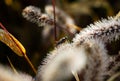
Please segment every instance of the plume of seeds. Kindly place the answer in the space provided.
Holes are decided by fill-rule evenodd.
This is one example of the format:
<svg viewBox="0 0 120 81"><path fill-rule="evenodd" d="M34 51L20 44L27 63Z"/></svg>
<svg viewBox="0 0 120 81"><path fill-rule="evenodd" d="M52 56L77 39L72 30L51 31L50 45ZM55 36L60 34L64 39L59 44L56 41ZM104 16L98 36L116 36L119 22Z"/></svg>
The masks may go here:
<svg viewBox="0 0 120 81"><path fill-rule="evenodd" d="M41 10L38 8L34 6L28 6L24 9L23 10L22 14L24 18L25 18L29 21L33 23L35 23L39 26L47 26L44 28L49 27L51 28L51 25L53 29L54 24L53 11L54 11L52 6L50 5L49 5L45 7L46 13L41 13ZM80 31L80 28L76 26L74 20L69 16L67 16L69 15L63 12L63 11L56 7L55 6L56 12L56 26L64 29L70 33L70 34L74 34L79 31ZM66 20L61 20L61 19L65 19Z"/></svg>
<svg viewBox="0 0 120 81"><path fill-rule="evenodd" d="M119 17L115 18L114 17L110 17L107 19L103 19L100 21L96 22L93 24L84 29L78 34L77 33L75 38L74 38L72 43L62 44L60 45L51 52L48 55L45 59L43 63L43 65L41 65L38 71L37 78L36 80L39 81L60 81L67 80L65 79L71 77L71 70L74 74L74 72L79 72L83 70L81 69L84 69L83 78L85 79L82 81L103 81L106 77L108 75L110 76L115 73L115 70L120 67L119 66L120 61L116 62L115 64L110 71L109 73L108 68L110 66L111 62L114 62L113 57L113 55L110 60L110 56L107 53L107 51L105 47L105 44L118 39L120 36L120 19ZM119 56L114 57L117 59Z"/></svg>

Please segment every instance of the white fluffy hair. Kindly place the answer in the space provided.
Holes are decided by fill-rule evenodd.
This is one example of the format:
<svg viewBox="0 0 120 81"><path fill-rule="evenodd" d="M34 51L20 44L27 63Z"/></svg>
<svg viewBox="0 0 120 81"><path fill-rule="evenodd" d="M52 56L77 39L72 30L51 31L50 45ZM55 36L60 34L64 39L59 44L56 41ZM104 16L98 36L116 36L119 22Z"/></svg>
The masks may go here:
<svg viewBox="0 0 120 81"><path fill-rule="evenodd" d="M106 43L109 42L113 41L114 39L117 40L119 38L120 34L120 18L116 19L112 17L108 17L108 19L103 19L100 21L96 22L93 24L91 24L80 32L79 34L76 34L76 36L73 40L73 42L80 43L84 41L89 41L89 39L97 39L102 41Z"/></svg>
<svg viewBox="0 0 120 81"><path fill-rule="evenodd" d="M40 67L37 77L38 80L36 81L60 81L71 77L72 75L72 71L75 72L81 71L84 67L86 64L87 57L85 53L85 49L82 47L78 47L71 44L64 44L59 47L55 49L57 50L52 51L49 55L48 53L48 55L46 59L45 59L43 63L45 65L40 66Z"/></svg>
<svg viewBox="0 0 120 81"><path fill-rule="evenodd" d="M91 25L84 29L78 34L76 36L71 44L63 44L59 46L46 57L44 61L42 66L40 66L36 79L36 81L62 81L67 79L71 77L72 73L70 72L80 72L84 69L83 79L85 79L82 81L102 81L106 79L106 76L112 76L112 74L109 74L109 72L108 68L109 68L112 61L113 57L111 57L107 54L107 50L105 48L105 44L118 39L120 35L120 18L116 19L112 17L107 18L109 19L102 19L102 21L97 22ZM115 64L115 68L116 70L119 66L118 65L116 66ZM111 69L111 70L113 74L115 73L114 70Z"/></svg>
<svg viewBox="0 0 120 81"><path fill-rule="evenodd" d="M32 77L31 76L24 73L21 73L21 72L18 74L17 74L14 72L8 67L6 67L2 65L0 65L0 81L34 81Z"/></svg>

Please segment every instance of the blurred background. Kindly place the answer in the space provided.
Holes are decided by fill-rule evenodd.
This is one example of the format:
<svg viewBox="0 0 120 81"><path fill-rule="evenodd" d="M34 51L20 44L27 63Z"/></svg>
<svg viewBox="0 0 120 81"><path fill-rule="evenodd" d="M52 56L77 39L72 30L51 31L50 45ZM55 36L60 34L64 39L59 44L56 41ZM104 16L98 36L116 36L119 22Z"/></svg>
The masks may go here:
<svg viewBox="0 0 120 81"><path fill-rule="evenodd" d="M53 34L50 34L47 39L44 39L44 38L41 33L43 29L43 27L39 27L35 24L28 21L22 17L22 10L27 6L32 5L40 8L43 13L44 11L44 7L49 4L51 4L51 0L0 0L0 22L6 27L8 31L18 39L23 45L26 48L27 54L30 59L35 67L36 69L41 63L41 61L46 55L49 51L53 50L54 44L55 43ZM72 17L75 21L76 25L80 27L80 28L84 28L85 27L91 23L98 20L102 18L106 18L108 16L113 16L117 14L120 10L120 0L56 0L56 5ZM11 59L12 63L15 67L17 69L24 72L34 75L33 72L28 64L24 58L22 57L17 56L11 49L1 42L0 43L0 63L4 65L10 65L7 59L7 56ZM113 42L110 46L109 44L107 45L109 52L109 54L117 54L119 49L120 49L120 44L119 39L117 42ZM65 34L64 32L59 32L59 34L58 38L64 37L65 36L69 36L69 34ZM68 39L71 40L72 38L72 37Z"/></svg>

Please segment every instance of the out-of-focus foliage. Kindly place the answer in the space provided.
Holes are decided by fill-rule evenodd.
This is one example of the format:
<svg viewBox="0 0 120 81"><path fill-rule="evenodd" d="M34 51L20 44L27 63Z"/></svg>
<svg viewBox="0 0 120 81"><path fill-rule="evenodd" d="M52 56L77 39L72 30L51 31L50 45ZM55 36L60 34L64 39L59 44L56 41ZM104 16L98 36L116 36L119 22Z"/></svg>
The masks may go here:
<svg viewBox="0 0 120 81"><path fill-rule="evenodd" d="M51 4L51 0L0 0L0 22L2 22L11 34L15 36L25 47L28 55L36 67L36 69L41 62L41 60L45 55L46 53L54 47L54 41L52 33L48 40L44 40L41 34L41 31L44 29L37 26L37 25L27 21L23 18L21 14L23 9L27 6L29 5L33 5L41 8L41 11L44 12L44 9L45 5L50 4ZM120 0L56 0L56 6L57 6L70 15L72 16L75 21L75 22L78 26L83 28L90 24L91 23L99 19L114 15L120 11ZM0 43L0 55L1 55L0 59L0 63L7 64L9 64L6 57L7 55L11 59L16 68L29 73L32 72L31 69L25 60L21 58L16 56L8 47L1 42ZM120 43L118 40L116 43L115 41L116 46L114 47L111 45L106 45L108 46L108 50L111 50L110 53L114 54L118 53L118 51L120 47ZM65 34L63 33L64 29L62 31L61 29L58 33L59 38L70 34ZM53 33L53 32L54 31L50 32Z"/></svg>

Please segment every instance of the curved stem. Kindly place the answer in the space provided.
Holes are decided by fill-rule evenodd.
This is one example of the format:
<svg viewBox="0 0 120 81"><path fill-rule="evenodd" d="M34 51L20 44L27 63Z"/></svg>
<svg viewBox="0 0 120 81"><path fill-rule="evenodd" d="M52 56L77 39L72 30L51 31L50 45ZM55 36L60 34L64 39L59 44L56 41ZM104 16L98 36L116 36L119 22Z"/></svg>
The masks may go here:
<svg viewBox="0 0 120 81"><path fill-rule="evenodd" d="M26 56L28 55L24 54L24 57L27 61L33 70L36 75L37 72L35 68L28 57Z"/></svg>

